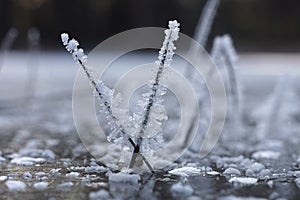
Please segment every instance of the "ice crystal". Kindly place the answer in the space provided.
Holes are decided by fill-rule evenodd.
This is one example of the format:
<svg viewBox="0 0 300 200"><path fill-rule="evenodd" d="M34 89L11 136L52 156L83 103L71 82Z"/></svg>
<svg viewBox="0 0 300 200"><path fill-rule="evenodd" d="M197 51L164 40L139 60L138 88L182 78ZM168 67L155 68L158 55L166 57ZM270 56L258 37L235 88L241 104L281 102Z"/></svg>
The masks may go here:
<svg viewBox="0 0 300 200"><path fill-rule="evenodd" d="M69 40L69 38L68 34L64 33L62 34L61 35L61 39L63 43L63 45L67 45Z"/></svg>
<svg viewBox="0 0 300 200"><path fill-rule="evenodd" d="M80 60L83 62L81 63L86 63L87 61L87 57L84 53L83 49L82 50L81 48L77 50L76 48L75 51L73 51L72 55L75 61Z"/></svg>

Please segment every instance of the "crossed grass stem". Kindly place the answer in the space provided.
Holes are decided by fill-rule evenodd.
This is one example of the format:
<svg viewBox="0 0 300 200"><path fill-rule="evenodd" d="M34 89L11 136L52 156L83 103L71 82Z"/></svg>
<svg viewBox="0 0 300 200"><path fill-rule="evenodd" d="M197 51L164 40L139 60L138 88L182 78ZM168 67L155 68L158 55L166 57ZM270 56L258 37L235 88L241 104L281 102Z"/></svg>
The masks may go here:
<svg viewBox="0 0 300 200"><path fill-rule="evenodd" d="M113 114L112 110L109 104L105 99L103 95L97 86L96 82L94 80L86 67L80 59L78 59L78 61L92 85L95 88L96 92L100 99L104 101L104 104L105 108L114 121L117 121L117 119ZM155 172L149 161L146 158L139 150L140 145L135 143L131 137L129 136L128 136L128 140L133 147L136 154L141 156L146 165L152 173L156 173ZM128 135L122 126L121 124L120 126L121 130L120 130L123 135Z"/></svg>
<svg viewBox="0 0 300 200"><path fill-rule="evenodd" d="M160 63L159 68L157 72L155 77L155 81L151 89L151 93L146 109L146 113L145 113L141 128L139 135L140 136L137 140L137 144L133 151L130 162L129 168L131 168L134 166L136 159L138 155L142 155L140 152L140 147L143 139L142 136L148 124L150 113L154 102L154 98L156 97L160 79L163 72L163 70L165 62L168 49L166 49L164 55L163 53L163 58ZM168 41L166 45L167 48L170 42L170 38L171 34L170 34L167 40Z"/></svg>

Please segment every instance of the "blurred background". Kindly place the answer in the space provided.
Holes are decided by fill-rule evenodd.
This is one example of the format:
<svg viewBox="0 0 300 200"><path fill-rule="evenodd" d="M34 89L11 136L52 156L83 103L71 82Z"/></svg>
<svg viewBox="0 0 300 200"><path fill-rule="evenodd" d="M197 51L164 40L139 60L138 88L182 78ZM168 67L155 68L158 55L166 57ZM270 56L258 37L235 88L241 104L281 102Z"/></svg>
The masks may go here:
<svg viewBox="0 0 300 200"><path fill-rule="evenodd" d="M63 0L0 0L0 38L3 38L7 32L11 27L16 27L19 32L19 36L14 44L13 49L22 49L27 48L26 38L28 30L32 27L36 27L41 32L41 46L43 50L52 50L61 49L61 45L59 41L60 32L67 31L78 38L80 38L81 43L90 49L103 40L115 34L128 29L147 26L158 26L165 27L169 19L177 18L181 23L182 32L192 37L202 9L206 1L202 0L141 0L137 1L129 0ZM300 1L294 0L223 0L220 5L209 40L208 47L211 47L212 41L215 36L226 33L231 34L238 51L259 51L282 52L292 52L300 50Z"/></svg>
<svg viewBox="0 0 300 200"><path fill-rule="evenodd" d="M202 10L208 0L14 0L0 0L0 166L1 170L0 199L86 199L88 192L95 191L96 187L105 188L118 195L132 194L139 190L139 186L125 184L118 186L128 191L121 190L113 184L107 184L103 174L94 179L95 174L81 173L79 177L68 177L64 173L76 166L82 169L89 165L89 154L78 137L73 117L72 98L74 84L79 68L61 43L60 34L65 31L78 40L87 54L97 45L109 37L126 30L141 27L167 27L168 20L177 19L181 24L181 32L193 37ZM237 53L237 57L229 39L223 41L223 46L219 46L219 54L210 54L216 61L221 60L220 69L226 90L227 110L228 115L223 133L211 157L202 161L194 160L196 154L187 154L189 158L178 161L192 167L199 165L201 173L209 168L223 175L212 176L200 175L188 180L197 194L204 195L202 199L216 199L221 195L237 195L246 196L253 195L267 199L300 199L300 138L299 134L300 126L300 0L220 0L221 4L218 9L206 47L210 53L214 37L230 34ZM110 65L110 74L105 77L113 84L125 71L146 63L153 63L157 58L158 50L142 54L131 52L113 61ZM205 133L210 117L209 97L206 86L199 83L192 70L189 77L202 98L200 108L200 129ZM157 182L149 179L149 185L140 187L141 191L149 190L149 193L168 198L170 187L175 181L166 176L170 181L164 181L161 177ZM249 187L231 187L228 180L223 176L228 168L227 174L258 178L258 183ZM5 175L9 179L24 181L31 189L18 193L7 193L8 189L4 183ZM45 159L46 166L32 161L34 165L28 167L18 166L11 161L16 159L22 161L25 156L25 162L32 157ZM168 105L174 109L169 121L173 127L177 127L180 115L177 104L171 104L169 98ZM38 192L30 186L42 180L49 182L49 188ZM190 69L175 56L174 67L181 70ZM74 186L71 190L62 192L58 188L66 181ZM192 148L197 154L203 137L198 137ZM85 121L86 133L90 134L95 130ZM28 181L26 171L32 172L34 178ZM106 51L101 56L111 55L116 52ZM46 179L37 177L41 172L45 174ZM169 128L166 133L172 134L176 132ZM61 168L62 175L55 175ZM52 169L56 171L54 176L50 173ZM92 92L86 83L87 92ZM108 148L108 154L113 151ZM249 182L247 178L242 180Z"/></svg>

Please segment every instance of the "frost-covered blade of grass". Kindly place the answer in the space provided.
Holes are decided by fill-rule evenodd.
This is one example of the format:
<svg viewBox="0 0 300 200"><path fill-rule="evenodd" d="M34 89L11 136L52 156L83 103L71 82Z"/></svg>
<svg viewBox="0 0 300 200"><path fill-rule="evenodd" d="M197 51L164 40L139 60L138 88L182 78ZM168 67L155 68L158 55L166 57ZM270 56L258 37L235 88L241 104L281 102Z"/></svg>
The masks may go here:
<svg viewBox="0 0 300 200"><path fill-rule="evenodd" d="M235 128L240 128L235 126L241 126L240 122L239 122L241 118L240 113L241 107L240 102L241 94L237 79L236 71L237 67L237 61L238 57L231 38L228 34L224 34L226 35L216 37L214 41L213 46L211 53L211 57L220 71L227 70L228 80L228 84L226 88L227 90L230 103L229 117L230 121L234 124ZM212 78L213 74L212 69L209 73L209 78Z"/></svg>
<svg viewBox="0 0 300 200"><path fill-rule="evenodd" d="M275 87L273 91L269 96L266 101L253 112L253 116L258 123L257 130L256 129L257 138L261 140L262 139L266 137L274 131L275 127L278 128L279 119L279 115L282 105L283 107L284 99L285 95L289 89L290 84L289 83L289 78L288 76L284 76L279 78Z"/></svg>
<svg viewBox="0 0 300 200"><path fill-rule="evenodd" d="M205 48L209 34L210 34L214 19L214 18L216 15L218 7L220 3L220 0L208 0L205 6L204 7L197 25L196 28L194 35L194 39L198 42L199 42L201 46Z"/></svg>
<svg viewBox="0 0 300 200"><path fill-rule="evenodd" d="M221 0L208 0L204 7L202 11L195 30L193 39L199 43L203 48L205 48L207 41L208 38L213 24L214 18L217 12L217 10ZM200 47L196 45L191 45L188 54L189 55L191 59L196 59L200 52ZM186 68L185 73L186 77L193 78L193 72L191 68Z"/></svg>
<svg viewBox="0 0 300 200"><path fill-rule="evenodd" d="M6 34L1 44L1 51L4 51L10 49L18 35L18 30L15 28L10 28Z"/></svg>
<svg viewBox="0 0 300 200"><path fill-rule="evenodd" d="M4 56L4 55L12 46L18 35L18 30L15 28L10 28L6 34L1 44L1 49L0 49L2 56L1 54L0 63L0 72L2 67Z"/></svg>
<svg viewBox="0 0 300 200"><path fill-rule="evenodd" d="M38 57L39 59L40 39L40 31L33 27L28 30L27 36L28 46L28 57L27 76L27 80L25 84L25 91L24 91L26 99L25 102L31 101L34 98L37 85L38 73L39 64Z"/></svg>
<svg viewBox="0 0 300 200"><path fill-rule="evenodd" d="M167 115L165 113L165 109L163 105L163 97L166 93L167 89L166 78L167 73L170 69L174 53L175 48L174 43L178 38L179 30L179 23L175 20L173 21L169 21L169 29L165 30L165 38L163 42L163 46L159 52L158 61L156 61L157 69L156 67L153 79L149 82L150 91L143 95L143 99L139 101L138 106L140 111L135 115L140 126L138 130L137 146L134 150L130 164L131 168L135 162L137 154L141 151L146 152L159 149L159 144L163 142L163 137L162 130L164 123L167 119Z"/></svg>
<svg viewBox="0 0 300 200"><path fill-rule="evenodd" d="M92 69L92 67L87 64L87 61L88 57L84 54L84 50L82 48L78 48L79 44L77 40L73 39L68 40L70 39L69 38L68 34L64 33L61 36L62 41L68 52L72 54L74 60L80 65L88 79L91 86L94 91L94 93L98 98L100 102L101 108L101 112L105 113L107 121L110 123L112 133L109 134L108 139L110 141L115 142L113 141L119 138L124 136L120 134L125 134L123 131L122 127L118 126L117 119L113 114L111 106L113 91L109 88L101 81L97 81L96 76L95 78L95 73Z"/></svg>

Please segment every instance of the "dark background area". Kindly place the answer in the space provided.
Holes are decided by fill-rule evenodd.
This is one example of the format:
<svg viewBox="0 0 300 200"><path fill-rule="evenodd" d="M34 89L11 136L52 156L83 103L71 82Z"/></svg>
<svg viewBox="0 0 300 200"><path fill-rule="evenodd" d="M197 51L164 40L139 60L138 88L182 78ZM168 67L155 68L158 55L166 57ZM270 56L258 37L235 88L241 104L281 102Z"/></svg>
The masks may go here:
<svg viewBox="0 0 300 200"><path fill-rule="evenodd" d="M39 29L41 33L41 43L43 49L57 49L61 48L59 37L60 33L65 31L70 33L81 41L86 47L91 48L108 37L120 32L128 29L146 26L157 26L166 27L168 19L178 19L181 24L181 31L187 35L192 36L201 12L206 0L0 0L0 39L2 39L10 27L15 27L19 30L20 34L16 43L13 49L23 49L27 48L26 42L27 32L30 27L35 27ZM300 0L222 0L219 8L209 40L208 46L211 46L212 40L214 36L226 33L231 34L236 46L239 51L278 51L295 52L300 50Z"/></svg>

